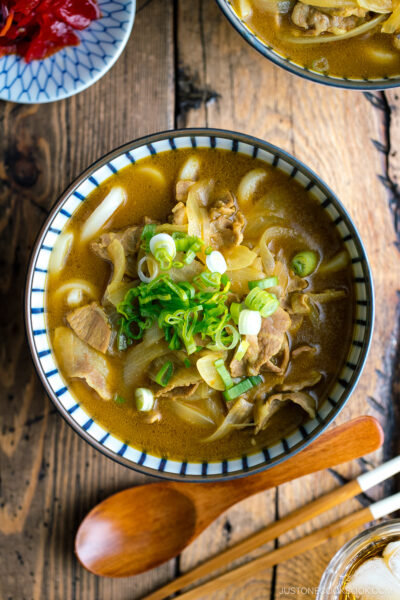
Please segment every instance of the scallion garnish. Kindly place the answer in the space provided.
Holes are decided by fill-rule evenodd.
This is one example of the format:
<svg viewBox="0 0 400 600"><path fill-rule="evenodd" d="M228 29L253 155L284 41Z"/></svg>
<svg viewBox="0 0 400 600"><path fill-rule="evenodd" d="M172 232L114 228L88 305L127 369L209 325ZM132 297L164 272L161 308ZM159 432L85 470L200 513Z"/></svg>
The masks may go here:
<svg viewBox="0 0 400 600"><path fill-rule="evenodd" d="M164 387L167 385L173 373L173 365L172 361L167 361L161 368L158 372L155 378L155 381L160 385Z"/></svg>
<svg viewBox="0 0 400 600"><path fill-rule="evenodd" d="M123 404L125 403L125 399L121 396L118 394L116 394L114 398L115 403L118 404Z"/></svg>
<svg viewBox="0 0 400 600"><path fill-rule="evenodd" d="M186 254L184 258L184 263L187 264L191 264L194 260L196 257L196 253L191 249L189 249Z"/></svg>
<svg viewBox="0 0 400 600"><path fill-rule="evenodd" d="M150 252L150 242L151 238L155 235L156 228L156 224L146 224L143 229L141 236L142 242L141 246L144 251L146 252Z"/></svg>
<svg viewBox="0 0 400 600"><path fill-rule="evenodd" d="M231 324L226 323L223 328L218 331L215 337L216 345L217 350L230 350L236 347L240 339L239 332Z"/></svg>
<svg viewBox="0 0 400 600"><path fill-rule="evenodd" d="M201 251L204 245L203 241L199 238L195 236L190 236L186 234L180 232L176 232L172 234L175 245L176 251L186 253L182 261L186 264L191 264L196 257L196 254Z"/></svg>
<svg viewBox="0 0 400 600"><path fill-rule="evenodd" d="M277 309L279 305L279 301L275 295L259 288L260 287L254 287L249 293L245 299L245 303L248 308L252 310L259 311L262 317L267 317L273 314Z"/></svg>
<svg viewBox="0 0 400 600"><path fill-rule="evenodd" d="M261 289L266 289L272 287L277 286L279 282L277 277L273 276L273 277L266 278L258 280L248 281L248 286L250 290L251 290L256 287L260 288Z"/></svg>
<svg viewBox="0 0 400 600"><path fill-rule="evenodd" d="M232 302L230 306L230 313L234 322L238 325L239 320L239 316L242 309L242 304L236 302Z"/></svg>
<svg viewBox="0 0 400 600"><path fill-rule="evenodd" d="M311 251L302 251L294 256L291 262L291 267L295 274L301 277L305 277L309 275L316 269L318 262L318 256L315 252Z"/></svg>
<svg viewBox="0 0 400 600"><path fill-rule="evenodd" d="M246 340L242 340L239 345L234 356L234 360L239 361L241 361L244 357L246 353L249 346L249 342Z"/></svg>
<svg viewBox="0 0 400 600"><path fill-rule="evenodd" d="M147 388L137 388L135 391L135 397L137 410L146 412L152 409L154 405L154 396L151 390Z"/></svg>
<svg viewBox="0 0 400 600"><path fill-rule="evenodd" d="M257 386L263 382L261 381L263 381L261 376L257 375L258 376L250 376L249 379L251 382L253 386L253 387Z"/></svg>
<svg viewBox="0 0 400 600"><path fill-rule="evenodd" d="M262 325L262 320L259 310L254 310L245 309L240 312L238 326L240 335L258 335Z"/></svg>
<svg viewBox="0 0 400 600"><path fill-rule="evenodd" d="M156 250L155 249L154 255L156 259L160 266L161 270L165 271L170 269L173 265L173 258L168 252L165 248L160 248Z"/></svg>
<svg viewBox="0 0 400 600"><path fill-rule="evenodd" d="M172 263L172 267L174 268L178 268L179 269L184 267L184 263L180 261L175 261Z"/></svg>
<svg viewBox="0 0 400 600"><path fill-rule="evenodd" d="M229 322L231 318L227 304L230 282L228 278L224 278L224 284L220 274L204 272L191 282L174 282L169 275L163 274L149 283L142 283L128 291L124 300L116 307L120 315L120 331L118 339L121 349L125 348L135 340L142 338L146 329L156 322L162 331L171 351L184 347L189 355L197 351L200 346L195 336L205 341L205 345L211 344L221 349L234 348L239 340L239 333Z"/></svg>
<svg viewBox="0 0 400 600"><path fill-rule="evenodd" d="M214 364L215 368L221 379L225 387L225 389L230 389L233 385L233 381L231 377L229 372L226 367L223 359L221 358L214 362Z"/></svg>
<svg viewBox="0 0 400 600"><path fill-rule="evenodd" d="M228 402L233 400L248 391L253 387L260 384L262 382L262 378L259 376L255 376L251 377L248 377L232 387L224 391L223 394L225 398Z"/></svg>

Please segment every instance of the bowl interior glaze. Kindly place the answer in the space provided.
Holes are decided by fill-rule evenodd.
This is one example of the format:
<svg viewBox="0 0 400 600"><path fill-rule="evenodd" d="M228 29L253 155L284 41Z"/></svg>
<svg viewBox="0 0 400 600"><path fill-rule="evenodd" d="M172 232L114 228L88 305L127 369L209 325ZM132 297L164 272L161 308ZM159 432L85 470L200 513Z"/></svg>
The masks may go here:
<svg viewBox="0 0 400 600"><path fill-rule="evenodd" d="M64 418L86 441L105 454L122 464L146 473L167 478L199 481L229 478L254 472L273 466L298 452L319 436L344 406L358 380L366 358L372 333L374 312L372 280L364 248L354 225L345 208L319 177L299 161L282 150L268 143L246 135L221 130L193 129L166 132L150 136L125 145L99 160L81 175L65 192L52 210L40 233L32 254L27 280L25 303L25 313L28 338L35 366L48 394ZM326 399L319 408L315 419L310 419L288 436L271 446L233 459L209 462L200 462L171 460L144 452L124 443L93 420L71 393L57 366L46 331L45 302L46 277L50 254L55 242L74 212L96 186L117 171L138 160L151 154L183 148L216 147L253 156L283 171L312 193L337 229L352 260L356 306L352 339L348 355L339 375L330 388Z"/></svg>

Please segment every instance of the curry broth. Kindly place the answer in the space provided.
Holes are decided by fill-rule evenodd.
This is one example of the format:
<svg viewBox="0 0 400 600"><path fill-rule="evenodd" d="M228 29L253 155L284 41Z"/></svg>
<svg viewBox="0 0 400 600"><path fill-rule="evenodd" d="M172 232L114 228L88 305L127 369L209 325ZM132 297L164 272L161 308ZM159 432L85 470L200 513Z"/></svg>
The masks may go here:
<svg viewBox="0 0 400 600"><path fill-rule="evenodd" d="M329 75L345 78L382 78L400 75L400 51L394 48L392 36L378 31L379 26L375 31L346 40L310 45L297 45L284 40L281 34L291 34L294 27L288 15L281 15L279 26L276 16L268 13L252 4L253 14L246 22L250 28L262 39L285 57L306 68ZM379 62L373 51L382 55L388 53L393 56L391 60ZM239 9L239 0L231 0L235 9Z"/></svg>
<svg viewBox="0 0 400 600"><path fill-rule="evenodd" d="M252 449L260 448L280 439L298 426L305 417L299 406L289 403L273 419L270 427L255 436L249 429L235 430L225 438L205 445L203 441L210 432L208 427L191 426L172 414L166 401L160 405L163 417L160 423L146 424L135 408L132 390L124 389L121 373L121 356L107 356L112 372L112 388L127 400L123 405L112 401L104 401L81 380L67 379L69 387L90 416L122 441L159 456L198 461L227 458L240 456ZM289 227L293 226L325 258L330 258L343 248L334 226L320 208L316 200L295 181L279 170L251 157L217 149L195 149L202 162L202 178L214 178L217 186L235 191L242 177L251 169L261 167L268 171L267 181L260 186L259 196L270 194L271 203L279 206ZM106 230L115 230L143 222L145 215L164 222L174 203L174 184L180 167L194 150L177 150L162 153L143 159L112 176L92 192L86 201L80 206L71 219L68 230L78 232L86 218L104 198L111 187L117 184L123 186L128 194L128 200L106 226ZM291 340L291 345L296 346L307 340L320 350L313 359L313 367L323 373L323 380L309 392L321 402L323 393L338 373L348 351L352 330L353 308L351 267L329 276L314 275L309 290L334 286L347 289L349 293L346 299L324 305L321 314L321 325L318 331L305 323ZM49 275L47 290L47 314L48 326L51 342L56 327L65 325L65 315L69 310L64 299L57 299L54 294L61 283L72 278L86 279L95 285L101 298L110 277L111 266L87 249L87 244L74 243L61 275ZM167 183L165 188L149 183L148 177L137 175L138 166L157 166L164 173ZM292 255L300 250L298 242L292 241L285 248L285 254ZM252 241L244 231L244 243L251 247ZM302 360L300 356L296 368L302 369ZM145 385L145 377L138 385ZM252 215L245 215L250 222Z"/></svg>

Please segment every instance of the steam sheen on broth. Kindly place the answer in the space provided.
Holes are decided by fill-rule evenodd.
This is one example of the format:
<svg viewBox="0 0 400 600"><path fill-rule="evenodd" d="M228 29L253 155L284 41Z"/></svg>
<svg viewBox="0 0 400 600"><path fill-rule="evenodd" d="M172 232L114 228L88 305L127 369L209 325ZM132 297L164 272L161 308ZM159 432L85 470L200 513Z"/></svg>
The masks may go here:
<svg viewBox="0 0 400 600"><path fill-rule="evenodd" d="M285 173L256 159L241 154L214 149L174 150L151 156L123 169L102 183L77 210L53 251L47 287L47 315L49 332L56 360L73 394L92 417L124 442L162 457L200 461L235 457L270 444L288 434L308 417L312 417L342 365L349 347L353 313L353 293L349 258L335 229L314 198Z"/></svg>

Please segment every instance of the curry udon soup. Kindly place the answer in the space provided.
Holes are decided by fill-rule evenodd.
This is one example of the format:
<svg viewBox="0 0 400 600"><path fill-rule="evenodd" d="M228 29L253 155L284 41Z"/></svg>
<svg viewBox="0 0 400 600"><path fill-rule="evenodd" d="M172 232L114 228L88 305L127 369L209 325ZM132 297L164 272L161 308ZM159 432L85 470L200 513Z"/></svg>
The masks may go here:
<svg viewBox="0 0 400 600"><path fill-rule="evenodd" d="M302 66L319 72L344 78L381 78L400 75L400 3L396 0L232 0L232 4L240 18L262 39L280 53Z"/></svg>
<svg viewBox="0 0 400 600"><path fill-rule="evenodd" d="M343 363L350 341L353 306L349 258L331 222L313 197L282 171L248 156L217 149L181 150L152 155L118 172L99 186L79 208L53 248L48 275L47 313L52 346L62 374L85 409L98 422L122 440L158 456L195 460L208 460L234 457L278 440L313 415Z"/></svg>

